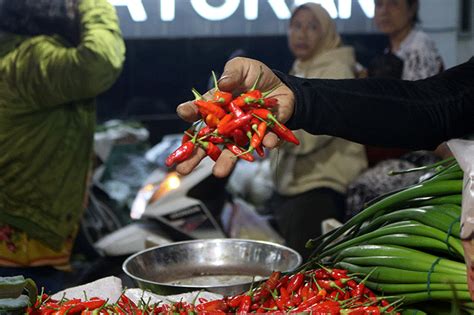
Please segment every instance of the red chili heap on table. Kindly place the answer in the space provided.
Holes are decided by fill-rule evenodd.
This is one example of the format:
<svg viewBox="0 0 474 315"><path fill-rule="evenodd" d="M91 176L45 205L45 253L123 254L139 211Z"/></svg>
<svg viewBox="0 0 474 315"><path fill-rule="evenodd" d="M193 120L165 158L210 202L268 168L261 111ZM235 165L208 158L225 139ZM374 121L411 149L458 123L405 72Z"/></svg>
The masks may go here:
<svg viewBox="0 0 474 315"><path fill-rule="evenodd" d="M234 99L231 93L218 90L216 75L212 72L215 84L214 94L210 100L206 100L196 90L192 90L195 97L194 103L197 107L202 118L189 129L185 133L182 140L182 145L166 158L166 165L170 167L177 163L183 162L190 157L197 146L203 148L208 156L216 161L224 147L231 151L235 156L248 161L254 161L253 151L257 152L260 156L264 157L264 151L262 147L262 141L267 131L273 132L281 139L298 145L299 141L291 131L276 119L271 111L277 104L277 100L272 97L267 97L274 89L263 93L256 88L260 79L261 73L252 88Z"/></svg>
<svg viewBox="0 0 474 315"><path fill-rule="evenodd" d="M291 275L283 275L279 272L273 272L267 281L257 287L239 295L226 297L222 299L210 301L196 297L197 301L191 303L177 302L170 304L153 304L143 300L137 305L123 294L116 304L107 304L105 300L94 298L84 302L79 299L56 301L52 300L46 295L40 296L35 306L28 309L28 314L71 314L79 314L84 315L99 314L248 314L252 313L291 314L306 313L316 315L371 315L386 314L399 315L394 306L401 301L390 303L384 299L378 297L368 288L364 284L365 279L358 283L344 269L329 269L323 268L301 272Z"/></svg>

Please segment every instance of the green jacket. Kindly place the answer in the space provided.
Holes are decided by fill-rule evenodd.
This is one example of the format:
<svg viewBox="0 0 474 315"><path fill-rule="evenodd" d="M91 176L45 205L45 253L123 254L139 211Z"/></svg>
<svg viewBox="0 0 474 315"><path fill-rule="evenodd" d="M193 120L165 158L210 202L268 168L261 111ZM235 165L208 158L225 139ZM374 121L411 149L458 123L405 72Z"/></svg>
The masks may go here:
<svg viewBox="0 0 474 315"><path fill-rule="evenodd" d="M106 0L82 0L78 6L81 17L81 42L77 47L71 47L60 38L49 36L39 36L24 38L13 36L0 42L0 225L5 223L24 231L31 237L40 240L54 249L58 249L71 234L83 215L83 203L86 186L86 179L91 161L95 120L95 108L94 97L108 89L120 74L124 59L125 48L115 10Z"/></svg>

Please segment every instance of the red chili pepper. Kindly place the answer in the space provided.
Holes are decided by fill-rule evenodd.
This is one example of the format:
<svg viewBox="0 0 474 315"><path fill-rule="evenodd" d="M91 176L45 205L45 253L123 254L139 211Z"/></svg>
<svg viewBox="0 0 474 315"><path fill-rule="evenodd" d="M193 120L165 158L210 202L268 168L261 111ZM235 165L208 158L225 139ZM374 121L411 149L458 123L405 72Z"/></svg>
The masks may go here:
<svg viewBox="0 0 474 315"><path fill-rule="evenodd" d="M327 315L338 314L340 313L340 306L338 302L334 301L328 300L312 306L306 310L313 313L312 314L322 315L325 314Z"/></svg>
<svg viewBox="0 0 474 315"><path fill-rule="evenodd" d="M216 102L224 104L222 105L227 105L232 99L233 95L231 93L227 92L220 91L218 85L218 81L216 75L214 71L212 71L212 75L214 83L215 93L214 91L213 100Z"/></svg>
<svg viewBox="0 0 474 315"><path fill-rule="evenodd" d="M218 125L218 129L219 127L220 125L221 127L221 128L227 124L227 123L233 119L233 114L229 113L225 115L220 121Z"/></svg>
<svg viewBox="0 0 474 315"><path fill-rule="evenodd" d="M295 143L293 144L299 145L300 143L299 141L293 133L292 131L282 124L280 123L276 123L271 125L271 129L279 138L288 142Z"/></svg>
<svg viewBox="0 0 474 315"><path fill-rule="evenodd" d="M205 312L224 311L224 312L228 310L229 306L227 304L223 299L218 299L220 300L215 300L200 304L196 306L196 310L199 312L203 311Z"/></svg>
<svg viewBox="0 0 474 315"><path fill-rule="evenodd" d="M304 286L300 287L298 294L300 295L303 301L306 301L308 298L309 293L310 289L310 284L308 283L307 282Z"/></svg>
<svg viewBox="0 0 474 315"><path fill-rule="evenodd" d="M204 142L200 142L200 144L204 149L206 153L212 160L217 161L217 160L222 152L220 148L213 143L211 142L206 142L202 141Z"/></svg>
<svg viewBox="0 0 474 315"><path fill-rule="evenodd" d="M270 296L271 292L276 288L279 282L279 280L281 276L281 272L277 271L273 271L269 278L260 286L259 290L256 291L252 298L252 300L256 302L261 300L262 299L267 297Z"/></svg>
<svg viewBox="0 0 474 315"><path fill-rule="evenodd" d="M244 295L238 295L229 299L227 303L231 308L237 308L240 304L242 300Z"/></svg>
<svg viewBox="0 0 474 315"><path fill-rule="evenodd" d="M211 135L207 137L206 136L206 140L215 144L221 144L225 142L225 139L224 138L220 136Z"/></svg>
<svg viewBox="0 0 474 315"><path fill-rule="evenodd" d="M296 306L302 303L303 299L302 299L301 295L297 294L295 294L291 296L289 303L287 303L287 307L291 307Z"/></svg>
<svg viewBox="0 0 474 315"><path fill-rule="evenodd" d="M357 315L361 314L366 315L380 315L381 313L381 311L379 307L375 306L362 306L352 309L350 309L348 313L346 313L344 314Z"/></svg>
<svg viewBox="0 0 474 315"><path fill-rule="evenodd" d="M182 145L167 157L165 163L167 167L170 167L176 163L179 163L189 158L193 152L194 150L195 145L192 141L188 141Z"/></svg>
<svg viewBox="0 0 474 315"><path fill-rule="evenodd" d="M219 103L223 104L221 105L226 105L230 103L232 100L233 96L231 93L218 90L214 93L213 97L213 101Z"/></svg>
<svg viewBox="0 0 474 315"><path fill-rule="evenodd" d="M263 121L262 120L256 129L257 129L253 135L250 143L251 148L255 149L256 148L260 145L262 141L266 131L267 127L267 123Z"/></svg>
<svg viewBox="0 0 474 315"><path fill-rule="evenodd" d="M245 114L245 115L234 119L230 121L224 125L219 124L218 129L219 134L224 135L229 135L232 131L245 125L249 123L252 117L250 114Z"/></svg>
<svg viewBox="0 0 474 315"><path fill-rule="evenodd" d="M265 158L265 153L262 147L263 146L257 146L255 149L255 150L259 156L263 158L264 156Z"/></svg>
<svg viewBox="0 0 474 315"><path fill-rule="evenodd" d="M296 313L301 312L302 312L308 308L309 307L317 303L318 303L324 299L325 299L327 292L326 294L326 290L322 289L318 294L309 298L294 309L291 311Z"/></svg>
<svg viewBox="0 0 474 315"><path fill-rule="evenodd" d="M242 116L245 115L244 111L237 105L232 101L229 105L229 108L230 110L234 115L237 118Z"/></svg>
<svg viewBox="0 0 474 315"><path fill-rule="evenodd" d="M329 269L328 271L333 279L336 280L342 279L346 279L348 278L347 273L347 271L342 269Z"/></svg>
<svg viewBox="0 0 474 315"><path fill-rule="evenodd" d="M274 118L273 114L267 109L259 108L261 109L255 109L251 111L252 114L266 121L268 120L272 120L272 118Z"/></svg>
<svg viewBox="0 0 474 315"><path fill-rule="evenodd" d="M88 301L81 302L81 305L85 306L86 309L93 310L100 308L105 305L106 301L102 299L97 298L93 298Z"/></svg>
<svg viewBox="0 0 474 315"><path fill-rule="evenodd" d="M260 104L266 108L271 108L275 107L278 103L278 100L276 98L270 97L271 98L267 98L263 99L263 105L260 101Z"/></svg>
<svg viewBox="0 0 474 315"><path fill-rule="evenodd" d="M289 279L289 275L286 275L282 277L281 278L278 282L278 283L276 287L278 290L281 287L287 287Z"/></svg>
<svg viewBox="0 0 474 315"><path fill-rule="evenodd" d="M242 108L246 105L245 98L243 96L239 96L232 100L232 103L235 103L233 104L239 107Z"/></svg>
<svg viewBox="0 0 474 315"><path fill-rule="evenodd" d="M223 108L209 101L199 100L195 100L194 103L198 108L198 109L204 118L205 117L210 114L214 114L217 118L221 119L222 118L226 115L226 113Z"/></svg>
<svg viewBox="0 0 474 315"><path fill-rule="evenodd" d="M344 300L347 300L351 298L351 292L350 291L346 291L344 294Z"/></svg>
<svg viewBox="0 0 474 315"><path fill-rule="evenodd" d="M298 273L290 277L289 282L287 288L288 292L291 293L299 289L299 287L303 284L304 278L304 274L302 273Z"/></svg>
<svg viewBox="0 0 474 315"><path fill-rule="evenodd" d="M194 132L192 128L188 128L190 129L186 130L182 138L181 144L187 143L186 142L191 140L193 135L194 135Z"/></svg>
<svg viewBox="0 0 474 315"><path fill-rule="evenodd" d="M325 290L330 290L335 289L339 290L343 291L342 290L341 286L337 285L335 281L329 280L317 280L316 283L322 288L327 289Z"/></svg>
<svg viewBox="0 0 474 315"><path fill-rule="evenodd" d="M231 135L235 143L239 146L243 147L247 145L249 141L248 137L245 136L244 132L240 129L235 129L231 132L230 136Z"/></svg>
<svg viewBox="0 0 474 315"><path fill-rule="evenodd" d="M322 269L316 269L313 273L316 279L325 280L330 278L330 275L326 270Z"/></svg>
<svg viewBox="0 0 474 315"><path fill-rule="evenodd" d="M216 129L209 126L204 126L206 127L201 128L198 133L197 136L199 138L201 138L212 133L212 132Z"/></svg>
<svg viewBox="0 0 474 315"><path fill-rule="evenodd" d="M251 302L251 297L247 295L244 295L242 299L236 314L246 314L249 312L252 301Z"/></svg>
<svg viewBox="0 0 474 315"><path fill-rule="evenodd" d="M254 157L249 153L247 153L241 149L236 145L234 144L228 143L224 145L227 149L233 153L238 157L247 161L252 162L254 161Z"/></svg>
<svg viewBox="0 0 474 315"><path fill-rule="evenodd" d="M353 281L355 280L349 279L348 283L347 281L347 286L348 286L353 289L358 285L357 282Z"/></svg>
<svg viewBox="0 0 474 315"><path fill-rule="evenodd" d="M214 115L215 114L208 114L206 117L205 121L208 126L213 128L217 127L220 121L221 120Z"/></svg>
<svg viewBox="0 0 474 315"><path fill-rule="evenodd" d="M272 131L283 140L299 145L299 140L295 137L291 130L290 130L276 119L276 118L270 111L266 109L261 108L259 109L252 110L252 114L257 116L264 120L268 119L273 123L269 125L269 126Z"/></svg>
<svg viewBox="0 0 474 315"><path fill-rule="evenodd" d="M136 313L138 310L138 308L134 302L129 299L126 295L122 294L119 299L118 301L118 305L121 309L127 313Z"/></svg>

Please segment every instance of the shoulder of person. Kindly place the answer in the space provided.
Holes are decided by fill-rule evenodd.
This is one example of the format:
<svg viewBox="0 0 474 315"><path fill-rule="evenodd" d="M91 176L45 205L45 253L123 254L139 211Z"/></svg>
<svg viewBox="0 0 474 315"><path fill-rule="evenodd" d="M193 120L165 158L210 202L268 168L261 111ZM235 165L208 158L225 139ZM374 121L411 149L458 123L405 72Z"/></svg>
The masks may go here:
<svg viewBox="0 0 474 315"><path fill-rule="evenodd" d="M347 46L343 46L326 52L320 56L319 69L320 74L319 77L324 78L333 78L337 79L342 78L349 78L353 77L356 65L355 55L352 47Z"/></svg>
<svg viewBox="0 0 474 315"><path fill-rule="evenodd" d="M428 34L421 30L417 29L413 31L413 37L410 43L409 48L413 49L414 50L421 50L428 49L432 51L437 51L436 45L434 41Z"/></svg>

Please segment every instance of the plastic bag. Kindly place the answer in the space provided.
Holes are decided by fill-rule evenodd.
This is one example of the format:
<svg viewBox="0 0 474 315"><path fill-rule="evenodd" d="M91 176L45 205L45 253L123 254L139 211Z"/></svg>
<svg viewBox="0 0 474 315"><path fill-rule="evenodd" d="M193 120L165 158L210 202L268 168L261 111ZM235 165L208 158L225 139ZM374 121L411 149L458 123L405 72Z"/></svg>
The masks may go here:
<svg viewBox="0 0 474 315"><path fill-rule="evenodd" d="M269 223L267 218L258 214L253 206L241 199L235 198L232 203L226 204L221 215L221 220L224 229L230 238L235 238L256 240L267 241L282 244L284 243L284 239L275 231Z"/></svg>
<svg viewBox="0 0 474 315"><path fill-rule="evenodd" d="M464 250L464 255L467 267L468 279L468 283L471 294L471 297L474 301L474 140L467 140L455 139L448 142L449 147L464 172L464 181L462 199L461 232L461 238Z"/></svg>

